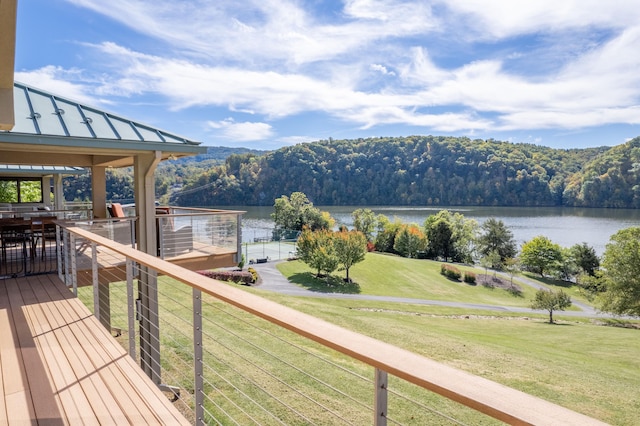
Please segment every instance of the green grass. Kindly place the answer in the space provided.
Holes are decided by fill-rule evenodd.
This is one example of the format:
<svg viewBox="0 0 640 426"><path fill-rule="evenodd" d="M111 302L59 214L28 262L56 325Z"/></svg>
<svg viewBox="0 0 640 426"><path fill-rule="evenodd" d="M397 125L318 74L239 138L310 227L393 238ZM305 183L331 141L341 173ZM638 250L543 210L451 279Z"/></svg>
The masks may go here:
<svg viewBox="0 0 640 426"><path fill-rule="evenodd" d="M316 279L314 271L300 261L278 263L278 269L292 282L315 291L338 292L348 292L372 295L386 296L495 305L528 307L535 294L535 290L523 284L518 284L522 291L519 296L500 288L490 288L480 285L474 285L449 280L440 274L440 262L404 258L373 253L368 253L364 261L351 268L350 276L354 283L350 286L353 291L349 291L349 286L339 284L339 279L331 280L332 286L327 288L325 279ZM460 265L461 271L472 271L478 274L484 274L484 270ZM333 274L343 276L345 272L337 272ZM518 283L516 276L514 283Z"/></svg>
<svg viewBox="0 0 640 426"><path fill-rule="evenodd" d="M547 315L527 316L443 307L366 301L289 297L252 289L265 297L336 324L390 343L452 366L523 391L612 424L623 425L637 424L640 407L640 360L637 355L640 350L640 330L626 328L602 326L590 319L563 317L559 312L560 325L546 324Z"/></svg>

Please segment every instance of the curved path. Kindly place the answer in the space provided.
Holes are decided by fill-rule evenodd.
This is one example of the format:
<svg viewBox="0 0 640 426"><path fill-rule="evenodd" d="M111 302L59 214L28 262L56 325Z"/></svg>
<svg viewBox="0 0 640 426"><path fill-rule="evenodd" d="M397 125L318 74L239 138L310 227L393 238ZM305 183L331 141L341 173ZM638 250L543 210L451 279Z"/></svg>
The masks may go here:
<svg viewBox="0 0 640 426"><path fill-rule="evenodd" d="M287 295L323 298L332 298L376 301L430 305L509 312L538 314L546 311L535 310L521 307L512 307L478 304L431 300L398 297L335 293L324 293L316 292L297 286L284 277L276 267L278 261L251 265L260 275L261 281L257 288ZM576 301L572 303L583 311L564 311L555 314L566 316L611 318L611 315L598 312L592 307ZM545 288L538 283L525 277L519 277L518 280L527 285L537 288Z"/></svg>

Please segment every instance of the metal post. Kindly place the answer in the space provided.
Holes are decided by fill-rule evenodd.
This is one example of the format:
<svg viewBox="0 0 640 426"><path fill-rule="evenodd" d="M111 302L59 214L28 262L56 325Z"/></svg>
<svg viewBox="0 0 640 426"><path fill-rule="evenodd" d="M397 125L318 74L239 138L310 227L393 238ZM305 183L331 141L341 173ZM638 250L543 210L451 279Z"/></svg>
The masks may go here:
<svg viewBox="0 0 640 426"><path fill-rule="evenodd" d="M387 372L381 370L376 367L375 372L374 417L374 426L386 426L387 422L387 401L388 393L387 395L388 381Z"/></svg>
<svg viewBox="0 0 640 426"><path fill-rule="evenodd" d="M63 281L64 270L63 269L63 256L66 258L63 254L63 247L61 243L62 239L61 238L61 234L64 230L58 225L56 225L56 252L57 258L58 276L61 281Z"/></svg>
<svg viewBox="0 0 640 426"><path fill-rule="evenodd" d="M92 284L93 288L94 310L94 316L99 320L101 319L100 310L100 297L99 286L98 273L97 250L97 246L95 242L91 242L92 266Z"/></svg>
<svg viewBox="0 0 640 426"><path fill-rule="evenodd" d="M161 382L161 377L159 327L159 314L157 280L157 270L150 268L141 266L138 282L140 304L141 308L139 325L140 333L140 360L142 369L151 378L153 382L159 385Z"/></svg>
<svg viewBox="0 0 640 426"><path fill-rule="evenodd" d="M73 294L77 297L77 256L75 238L74 234L69 234L69 245L71 250L72 250L70 262L71 266L71 282L73 290Z"/></svg>
<svg viewBox="0 0 640 426"><path fill-rule="evenodd" d="M65 229L63 232L63 237L64 245L63 243L64 257L64 282L67 287L71 286L70 285L70 264L69 259L71 254L71 250L69 246L70 245L69 240L69 231Z"/></svg>
<svg viewBox="0 0 640 426"><path fill-rule="evenodd" d="M236 242L237 248L237 262L241 262L242 248L242 225L241 227L242 219L242 214L237 214L236 217L236 228L237 233L236 238L237 238Z"/></svg>
<svg viewBox="0 0 640 426"><path fill-rule="evenodd" d="M164 259L165 257L165 238L164 233L165 223L165 219L162 217L157 217L156 220L158 224L158 236L157 236L159 244L159 251L160 259Z"/></svg>
<svg viewBox="0 0 640 426"><path fill-rule="evenodd" d="M127 295L127 299L128 331L129 354L134 360L136 359L135 344L135 312L134 303L133 280L133 261L127 257L126 264Z"/></svg>
<svg viewBox="0 0 640 426"><path fill-rule="evenodd" d="M193 287L193 319L194 353L194 388L196 425L204 425L204 391L203 368L202 326L202 304L201 291Z"/></svg>

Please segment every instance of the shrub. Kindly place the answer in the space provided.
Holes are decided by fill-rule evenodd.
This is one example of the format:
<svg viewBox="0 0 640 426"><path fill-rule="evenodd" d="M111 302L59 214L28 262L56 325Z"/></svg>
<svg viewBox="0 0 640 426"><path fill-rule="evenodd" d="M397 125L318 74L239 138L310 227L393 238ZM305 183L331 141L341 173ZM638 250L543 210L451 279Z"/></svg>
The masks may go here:
<svg viewBox="0 0 640 426"><path fill-rule="evenodd" d="M461 271L457 268L451 265L445 264L441 264L441 274L452 280L458 280L460 279L462 275Z"/></svg>
<svg viewBox="0 0 640 426"><path fill-rule="evenodd" d="M464 276L463 280L465 283L474 284L476 283L476 275L475 273L466 271L464 274Z"/></svg>
<svg viewBox="0 0 640 426"><path fill-rule="evenodd" d="M248 285L254 282L253 274L247 271L216 270L207 270L203 271L197 271L199 274L215 279L223 281L229 281L242 283Z"/></svg>
<svg viewBox="0 0 640 426"><path fill-rule="evenodd" d="M250 267L249 269L248 267L248 272L252 274L253 279L252 283L258 282L257 281L259 277L257 272L254 268Z"/></svg>

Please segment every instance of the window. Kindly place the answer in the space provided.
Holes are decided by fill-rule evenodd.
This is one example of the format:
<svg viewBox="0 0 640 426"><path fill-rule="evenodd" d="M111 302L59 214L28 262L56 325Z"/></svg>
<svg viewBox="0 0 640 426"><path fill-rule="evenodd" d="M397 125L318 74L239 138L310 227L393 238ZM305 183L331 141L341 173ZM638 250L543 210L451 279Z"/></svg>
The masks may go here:
<svg viewBox="0 0 640 426"><path fill-rule="evenodd" d="M43 202L42 185L41 179L35 178L0 178L0 202L5 203L39 203Z"/></svg>

